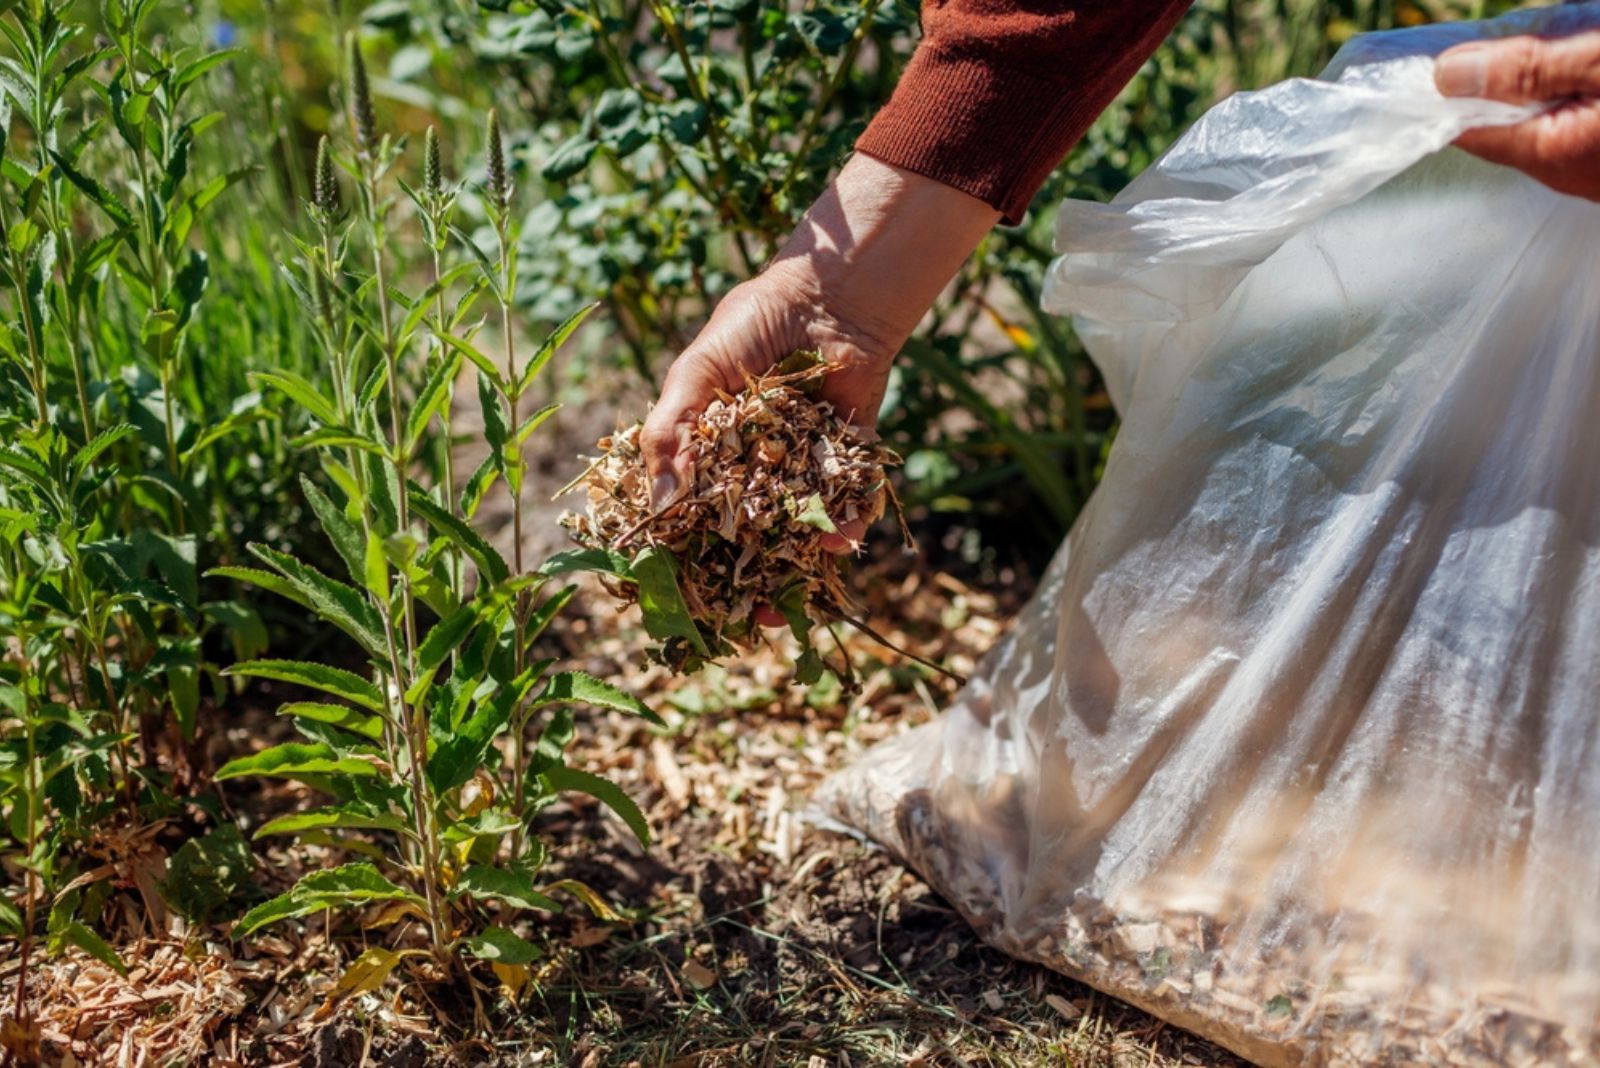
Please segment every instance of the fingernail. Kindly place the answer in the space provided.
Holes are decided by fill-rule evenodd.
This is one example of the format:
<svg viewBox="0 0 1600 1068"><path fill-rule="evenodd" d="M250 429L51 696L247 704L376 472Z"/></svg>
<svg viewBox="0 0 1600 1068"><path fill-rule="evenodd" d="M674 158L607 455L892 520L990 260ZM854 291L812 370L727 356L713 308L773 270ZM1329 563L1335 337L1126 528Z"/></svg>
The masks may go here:
<svg viewBox="0 0 1600 1068"><path fill-rule="evenodd" d="M1445 54L1438 60L1435 73L1436 84L1443 95L1453 97L1482 97L1487 91L1491 56L1488 50L1480 46L1469 45L1456 48Z"/></svg>
<svg viewBox="0 0 1600 1068"><path fill-rule="evenodd" d="M672 503L677 494L679 483L675 474L668 472L658 476L653 480L651 496L653 509L659 511Z"/></svg>

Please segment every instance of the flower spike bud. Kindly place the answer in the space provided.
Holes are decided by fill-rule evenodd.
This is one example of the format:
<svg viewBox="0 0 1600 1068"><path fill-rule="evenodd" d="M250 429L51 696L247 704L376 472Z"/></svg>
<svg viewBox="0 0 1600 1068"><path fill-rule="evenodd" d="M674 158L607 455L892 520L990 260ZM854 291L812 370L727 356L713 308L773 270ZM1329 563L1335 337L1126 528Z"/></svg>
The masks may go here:
<svg viewBox="0 0 1600 1068"><path fill-rule="evenodd" d="M444 185L439 147L435 128L430 125L426 131L424 145L423 191L426 196L437 200L443 193Z"/></svg>
<svg viewBox="0 0 1600 1068"><path fill-rule="evenodd" d="M487 189L494 204L502 213L507 209L511 196L511 185L505 157L503 142L496 111L490 109L487 119Z"/></svg>
<svg viewBox="0 0 1600 1068"><path fill-rule="evenodd" d="M318 143L312 187L312 206L323 216L331 219L337 215L339 208L339 190L328 136L323 136Z"/></svg>
<svg viewBox="0 0 1600 1068"><path fill-rule="evenodd" d="M376 125L368 77L358 37L354 32L349 37L350 81L350 100L351 116L358 147L369 152L376 146Z"/></svg>

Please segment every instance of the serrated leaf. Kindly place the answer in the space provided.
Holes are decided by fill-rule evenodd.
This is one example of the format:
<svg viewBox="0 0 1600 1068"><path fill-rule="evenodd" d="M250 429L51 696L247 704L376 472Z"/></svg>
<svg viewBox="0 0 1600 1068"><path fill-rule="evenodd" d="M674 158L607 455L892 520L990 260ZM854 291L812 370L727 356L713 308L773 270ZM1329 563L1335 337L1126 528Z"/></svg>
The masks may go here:
<svg viewBox="0 0 1600 1068"><path fill-rule="evenodd" d="M108 189L98 181L78 171L64 156L52 149L48 151L56 169L121 227L132 227L136 221L132 212Z"/></svg>
<svg viewBox="0 0 1600 1068"><path fill-rule="evenodd" d="M581 703L610 709L638 716L655 725L665 727L664 723L650 708L637 698L613 685L581 671L568 671L552 675L544 688L531 704L534 708L563 703Z"/></svg>
<svg viewBox="0 0 1600 1068"><path fill-rule="evenodd" d="M362 594L353 587L337 581L290 555L252 542L247 547L252 554L279 572L301 595L295 599L318 613L323 619L343 629L377 657L384 658L388 652L383 632L383 624L377 612ZM386 580L388 571L385 564L383 571ZM371 559L369 546L367 560Z"/></svg>
<svg viewBox="0 0 1600 1068"><path fill-rule="evenodd" d="M599 302L593 302L579 309L560 324L547 336L521 373L518 385L518 395L525 391L555 353L570 337L589 315L599 307ZM519 435L518 440L522 440L523 435Z"/></svg>
<svg viewBox="0 0 1600 1068"><path fill-rule="evenodd" d="M417 395L407 416L403 453L410 456L426 429L428 423L434 415L440 412L449 399L451 387L460 369L461 357L458 352L451 356L437 360Z"/></svg>
<svg viewBox="0 0 1600 1068"><path fill-rule="evenodd" d="M383 740L384 720L376 715L369 714L347 706L316 702L290 702L279 707L277 714L336 727L374 741Z"/></svg>
<svg viewBox="0 0 1600 1068"><path fill-rule="evenodd" d="M525 442L528 436L552 415L563 406L558 403L552 403L541 408L526 418L519 426L513 436L513 442L519 446Z"/></svg>
<svg viewBox="0 0 1600 1068"><path fill-rule="evenodd" d="M631 829L642 845L649 846L650 836L648 824L637 804L616 784L602 777L588 772L558 764L545 770L541 776L551 788L560 791L576 791L592 796L613 810Z"/></svg>
<svg viewBox="0 0 1600 1068"><path fill-rule="evenodd" d="M224 675L253 677L298 684L347 699L360 706L381 714L386 708L382 692L370 681L343 669L317 663L276 659L262 659L233 665L224 671Z"/></svg>
<svg viewBox="0 0 1600 1068"><path fill-rule="evenodd" d="M360 530L328 496L307 477L302 474L301 482L302 491L326 534L346 566L352 581L359 580L363 573L364 563L364 540Z"/></svg>
<svg viewBox="0 0 1600 1068"><path fill-rule="evenodd" d="M409 499L414 510L438 533L449 539L470 557L481 573L491 584L498 585L510 577L510 569L501 556L486 540L462 520L439 506L420 487L412 486Z"/></svg>
<svg viewBox="0 0 1600 1068"><path fill-rule="evenodd" d="M446 345L473 363L483 375L487 377L494 388L503 391L504 382L493 360L474 346L471 342L447 333L442 333L434 335Z"/></svg>
<svg viewBox="0 0 1600 1068"><path fill-rule="evenodd" d="M258 388L267 387L275 389L300 405L321 422L329 426L337 426L340 420L333 401L327 398L308 380L293 371L280 369L269 371L253 371L246 374L249 381Z"/></svg>
<svg viewBox="0 0 1600 1068"><path fill-rule="evenodd" d="M368 777L377 775L377 769L373 762L356 757L342 756L331 746L324 743L284 743L251 755L230 760L214 774L217 781L247 776L297 778L335 774Z"/></svg>

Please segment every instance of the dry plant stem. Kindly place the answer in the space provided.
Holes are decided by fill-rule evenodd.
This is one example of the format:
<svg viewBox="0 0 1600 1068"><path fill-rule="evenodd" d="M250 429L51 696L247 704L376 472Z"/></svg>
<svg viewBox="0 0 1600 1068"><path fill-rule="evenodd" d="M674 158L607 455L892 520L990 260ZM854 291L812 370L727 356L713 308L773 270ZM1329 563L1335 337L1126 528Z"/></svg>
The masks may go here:
<svg viewBox="0 0 1600 1068"><path fill-rule="evenodd" d="M960 685L965 685L968 681L966 677L951 671L934 662L896 645L864 621L838 610L833 610L830 614L834 618L854 627L882 646L921 665L941 674Z"/></svg>

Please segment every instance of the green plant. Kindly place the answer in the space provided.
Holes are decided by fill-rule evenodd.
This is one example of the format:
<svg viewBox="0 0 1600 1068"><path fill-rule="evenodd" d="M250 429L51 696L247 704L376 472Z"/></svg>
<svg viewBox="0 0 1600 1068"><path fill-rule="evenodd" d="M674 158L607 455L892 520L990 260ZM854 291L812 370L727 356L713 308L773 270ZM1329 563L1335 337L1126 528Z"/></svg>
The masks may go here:
<svg viewBox="0 0 1600 1068"><path fill-rule="evenodd" d="M208 639L248 650L263 641L262 622L245 603L204 595L196 568L200 547L220 544L211 477L230 437L258 417L247 400L203 388L195 332L211 269L198 230L222 195L250 170L215 170L204 146L219 117L196 106L231 55L151 39L152 0L110 0L97 13L55 0L10 4L0 25L0 290L7 304L0 342L0 521L5 534L0 559L0 859L20 873L16 900L0 905L0 929L22 943L14 1015L23 1017L28 967L43 914L51 947L74 943L112 961L116 958L90 925L110 886L103 881L63 894L60 889L81 873L81 848L109 826L134 827L177 808L170 787L194 775L186 748L196 735L205 679L216 673L203 648Z"/></svg>
<svg viewBox="0 0 1600 1068"><path fill-rule="evenodd" d="M295 374L263 373L261 382L312 413L319 427L305 438L331 480L330 493L307 481L304 494L350 575L347 583L263 544L249 547L263 567L225 567L215 573L287 596L348 636L367 658L364 672L326 663L265 659L236 664L230 674L297 684L325 695L281 707L305 739L235 759L217 771L218 780L262 775L296 779L331 797L331 804L268 822L256 836L297 835L341 846L367 859L307 875L288 891L248 911L234 929L242 937L272 922L342 906L388 902L421 918L427 944L373 948L353 966L374 983L412 954L449 966L463 953L495 964L508 985L538 950L506 926L509 910L558 907L549 894L566 889L603 915L613 915L596 893L570 880L540 885L544 844L527 834L531 817L565 789L588 792L617 812L643 841L649 835L640 811L615 784L565 762L576 704L596 705L659 722L647 707L615 687L538 655L538 639L574 593L552 581L565 565L527 571L518 538L509 564L471 524L484 495L503 479L518 517L525 472L524 443L553 410L522 411L527 389L590 309L574 314L531 353L519 353L510 309L517 286L512 186L496 117L488 116L485 181L472 192L493 222L497 248L487 252L448 223L460 189L446 186L436 138L425 139L421 183L414 190L393 177L405 146L379 130L363 53L355 36L349 41L348 138L344 152L325 139L318 150L309 208L316 238L302 241L294 281L330 366L331 395ZM466 363L474 365L488 454L459 494L427 474L425 435L446 410L453 383ZM413 296L392 273L395 248L419 235L433 265L431 282ZM480 347L482 321L468 321L486 293L500 334L498 359ZM394 186L403 189L415 215L403 219ZM346 211L340 172L356 194ZM462 263L443 267L449 251L462 253ZM531 756L526 737L538 725Z"/></svg>

